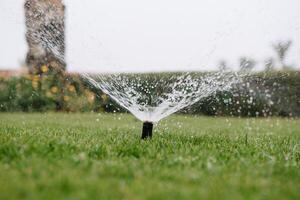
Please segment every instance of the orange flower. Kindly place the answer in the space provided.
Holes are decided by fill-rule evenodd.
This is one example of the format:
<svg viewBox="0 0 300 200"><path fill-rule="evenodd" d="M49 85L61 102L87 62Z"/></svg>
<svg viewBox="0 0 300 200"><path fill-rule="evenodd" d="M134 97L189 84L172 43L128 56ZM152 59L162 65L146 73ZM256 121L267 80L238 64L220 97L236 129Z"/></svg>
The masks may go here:
<svg viewBox="0 0 300 200"><path fill-rule="evenodd" d="M39 88L38 87L38 82L36 81L32 81L32 87L35 89Z"/></svg>
<svg viewBox="0 0 300 200"><path fill-rule="evenodd" d="M54 87L51 87L51 92L55 94L56 93L58 92L58 88L56 86L52 86Z"/></svg>
<svg viewBox="0 0 300 200"><path fill-rule="evenodd" d="M69 91L71 92L75 92L75 87L73 85L69 85L68 88Z"/></svg>
<svg viewBox="0 0 300 200"><path fill-rule="evenodd" d="M48 72L49 68L48 69L47 65L44 65L41 67L41 71L44 73Z"/></svg>
<svg viewBox="0 0 300 200"><path fill-rule="evenodd" d="M88 102L92 104L93 102L94 104L95 98L95 94L94 93L87 90L85 90L85 92Z"/></svg>
<svg viewBox="0 0 300 200"><path fill-rule="evenodd" d="M48 91L47 90L46 95L48 98L52 97L52 93Z"/></svg>
<svg viewBox="0 0 300 200"><path fill-rule="evenodd" d="M51 67L54 68L58 68L59 66L59 64L57 62L53 61L51 61L50 64Z"/></svg>
<svg viewBox="0 0 300 200"><path fill-rule="evenodd" d="M101 97L104 102L106 102L108 100L108 96L106 94L102 94Z"/></svg>
<svg viewBox="0 0 300 200"><path fill-rule="evenodd" d="M35 75L32 77L32 81L36 81L35 82L39 81L39 75Z"/></svg>
<svg viewBox="0 0 300 200"><path fill-rule="evenodd" d="M70 99L70 97L69 96L65 96L63 97L64 101L68 102Z"/></svg>

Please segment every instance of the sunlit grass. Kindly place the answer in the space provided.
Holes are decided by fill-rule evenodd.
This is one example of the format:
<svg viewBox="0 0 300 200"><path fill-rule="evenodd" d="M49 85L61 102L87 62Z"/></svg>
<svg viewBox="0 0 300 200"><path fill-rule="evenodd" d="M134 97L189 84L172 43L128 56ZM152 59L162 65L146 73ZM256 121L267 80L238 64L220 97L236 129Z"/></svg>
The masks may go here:
<svg viewBox="0 0 300 200"><path fill-rule="evenodd" d="M300 199L300 121L280 118L260 119L218 118L208 117L175 116L163 121L155 127L154 138L150 141L140 141L141 124L130 115L110 114L25 114L21 113L13 114L2 113L0 117L0 199Z"/></svg>

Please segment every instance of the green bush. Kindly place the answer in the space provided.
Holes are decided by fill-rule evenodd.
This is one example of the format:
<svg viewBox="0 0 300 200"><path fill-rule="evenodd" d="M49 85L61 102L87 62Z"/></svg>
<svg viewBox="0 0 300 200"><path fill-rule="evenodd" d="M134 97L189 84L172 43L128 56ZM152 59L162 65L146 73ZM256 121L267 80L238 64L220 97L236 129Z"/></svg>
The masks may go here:
<svg viewBox="0 0 300 200"><path fill-rule="evenodd" d="M111 112L125 112L125 110L118 105L105 94L102 93L99 89L92 86L84 80L78 75L61 75L49 72L38 76L36 75L17 77L6 79L0 79L0 111L5 112L14 112L19 111L30 112L57 111L80 112L102 111ZM182 113L212 115L235 116L300 116L300 72L292 71L290 72L279 72L255 73L244 77L243 82L237 85L229 91L220 91L215 94L204 99L190 107L183 110ZM152 76L145 76L145 82L151 82L146 79ZM169 74L160 74L161 78Z"/></svg>
<svg viewBox="0 0 300 200"><path fill-rule="evenodd" d="M217 92L217 94L204 99L191 107L185 110L185 112L197 114L201 113L207 115L221 115L244 116L300 116L300 72L290 71L292 72L279 72L259 73L251 74L243 78L243 82L237 85L229 91Z"/></svg>
<svg viewBox="0 0 300 200"><path fill-rule="evenodd" d="M5 112L15 112L19 111L28 112L58 111L71 111L75 112L80 111L82 112L87 111L97 110L96 95L83 85L80 77L68 75L60 79L56 74L44 74L42 75L34 75L10 78L8 79L0 79L0 111Z"/></svg>

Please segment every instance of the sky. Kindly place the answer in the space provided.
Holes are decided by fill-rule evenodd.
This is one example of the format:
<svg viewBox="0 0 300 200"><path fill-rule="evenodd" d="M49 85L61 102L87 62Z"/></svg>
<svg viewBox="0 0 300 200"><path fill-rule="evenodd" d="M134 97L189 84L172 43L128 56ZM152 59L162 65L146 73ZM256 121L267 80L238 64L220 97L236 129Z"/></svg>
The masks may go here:
<svg viewBox="0 0 300 200"><path fill-rule="evenodd" d="M253 58L259 63L257 69L262 68L264 62L268 57L276 57L271 45L279 41L292 40L293 44L287 56L287 63L296 66L300 66L300 0L228 0L224 1L216 0L97 0L84 1L80 0L65 0L66 8L66 59L69 71L89 72L142 71L170 71L211 70L215 69L221 60L225 60L231 68L237 68L239 58L244 56ZM24 60L27 49L25 41L25 31L23 5L24 0L0 0L0 69L14 69L19 67Z"/></svg>

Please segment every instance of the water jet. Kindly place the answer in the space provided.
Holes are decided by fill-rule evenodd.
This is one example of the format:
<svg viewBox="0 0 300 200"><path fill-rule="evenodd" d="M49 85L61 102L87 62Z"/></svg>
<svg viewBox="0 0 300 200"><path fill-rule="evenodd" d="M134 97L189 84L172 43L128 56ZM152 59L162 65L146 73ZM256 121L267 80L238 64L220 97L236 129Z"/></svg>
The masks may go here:
<svg viewBox="0 0 300 200"><path fill-rule="evenodd" d="M152 139L153 124L156 123L172 114L201 100L202 99L212 95L219 91L229 90L233 84L239 80L235 73L216 72L212 73L184 72L179 72L173 73L168 73L129 74L120 73L110 74L83 74L84 77L90 85L96 89L99 89L111 97L111 99L130 112L143 123L142 134L142 139Z"/></svg>

